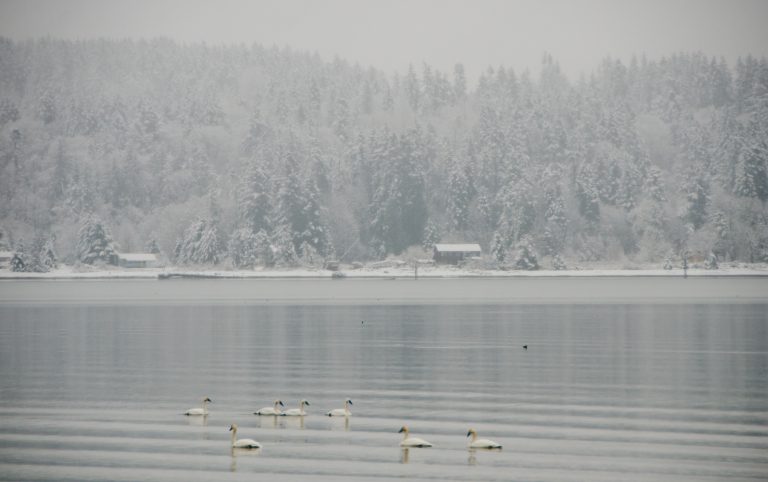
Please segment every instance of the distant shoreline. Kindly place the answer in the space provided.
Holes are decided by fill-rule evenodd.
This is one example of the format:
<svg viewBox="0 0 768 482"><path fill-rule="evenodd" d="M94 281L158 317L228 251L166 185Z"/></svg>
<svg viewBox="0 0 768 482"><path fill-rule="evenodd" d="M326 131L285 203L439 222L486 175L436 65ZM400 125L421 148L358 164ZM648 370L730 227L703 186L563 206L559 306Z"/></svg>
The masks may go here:
<svg viewBox="0 0 768 482"><path fill-rule="evenodd" d="M316 269L256 270L192 270L161 268L76 271L69 267L46 273L29 273L0 270L0 280L70 280L135 279L154 280L177 279L331 279L339 281L358 279L415 279L415 274L413 268L361 269L333 271ZM591 268L568 270L555 270L515 271L463 269L452 267L419 267L418 279L464 279L539 278L635 277L684 278L683 269L664 270L660 269ZM692 278L711 277L768 277L768 266L762 264L752 267L727 267L715 270L697 269L689 269L687 275Z"/></svg>

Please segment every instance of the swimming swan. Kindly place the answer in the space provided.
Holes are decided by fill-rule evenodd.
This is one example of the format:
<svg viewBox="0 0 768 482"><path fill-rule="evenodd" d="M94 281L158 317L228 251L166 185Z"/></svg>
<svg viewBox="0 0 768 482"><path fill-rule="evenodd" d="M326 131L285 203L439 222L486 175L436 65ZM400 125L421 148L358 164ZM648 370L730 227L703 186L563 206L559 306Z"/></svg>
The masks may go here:
<svg viewBox="0 0 768 482"><path fill-rule="evenodd" d="M260 415L281 415L282 413L278 406L284 406L283 402L277 399L274 403L274 407L264 407L253 413L255 414Z"/></svg>
<svg viewBox="0 0 768 482"><path fill-rule="evenodd" d="M347 417L351 415L351 413L349 409L349 405L353 405L352 401L348 398L345 402L343 409L334 409L326 413L327 416L343 416Z"/></svg>
<svg viewBox="0 0 768 482"><path fill-rule="evenodd" d="M184 414L189 416L193 416L208 415L207 404L208 403L212 402L210 398L206 397L202 402L202 408L192 408L186 411Z"/></svg>
<svg viewBox="0 0 768 482"><path fill-rule="evenodd" d="M311 404L306 400L301 400L299 404L299 409L290 409L283 412L283 416L306 416L306 412L304 409L304 405L308 406Z"/></svg>
<svg viewBox="0 0 768 482"><path fill-rule="evenodd" d="M497 449L501 449L503 447L496 442L486 439L477 439L477 433L473 428L468 430L467 437L472 436L471 440L468 446L470 448Z"/></svg>
<svg viewBox="0 0 768 482"><path fill-rule="evenodd" d="M258 449L261 448L261 444L255 440L249 439L236 439L236 435L238 428L237 424L232 424L229 429L232 433L231 440L231 444L232 448Z"/></svg>
<svg viewBox="0 0 768 482"><path fill-rule="evenodd" d="M407 426L402 426L398 433L404 433L404 437L400 444L401 447L432 447L432 444L422 439L414 437L409 437L409 430Z"/></svg>

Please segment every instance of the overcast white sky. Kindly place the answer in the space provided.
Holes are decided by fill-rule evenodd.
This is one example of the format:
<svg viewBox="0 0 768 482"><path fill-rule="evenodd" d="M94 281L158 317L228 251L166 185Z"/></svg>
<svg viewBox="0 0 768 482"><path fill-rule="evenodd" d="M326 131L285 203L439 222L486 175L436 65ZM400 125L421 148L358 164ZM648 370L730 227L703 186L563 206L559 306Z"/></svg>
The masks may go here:
<svg viewBox="0 0 768 482"><path fill-rule="evenodd" d="M678 51L700 51L733 61L740 55L768 56L768 0L440 0L121 0L0 0L0 35L18 40L43 36L76 39L100 37L119 38L168 37L181 41L204 41L210 43L258 43L316 51L329 60L335 55L388 71L405 71L410 62L420 66L423 60L446 72L457 62L463 62L472 77L489 65L503 65L536 72L543 52L550 52L572 78L591 70L607 55L627 60L634 52L654 59Z"/></svg>

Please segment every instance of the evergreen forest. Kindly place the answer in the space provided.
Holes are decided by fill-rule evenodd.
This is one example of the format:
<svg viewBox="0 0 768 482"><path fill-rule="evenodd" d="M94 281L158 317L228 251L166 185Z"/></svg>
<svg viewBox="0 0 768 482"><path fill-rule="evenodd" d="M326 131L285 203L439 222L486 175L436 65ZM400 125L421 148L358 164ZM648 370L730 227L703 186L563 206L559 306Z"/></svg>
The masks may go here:
<svg viewBox="0 0 768 482"><path fill-rule="evenodd" d="M460 63L446 73L423 63L398 74L305 52L265 46L182 44L167 39L66 41L47 38L20 42L0 38L0 249L25 253L26 264L44 270L59 263L105 263L114 252L156 252L175 265L235 267L321 265L325 260L372 261L442 242L479 243L489 261L501 266L522 258L538 260L519 267L553 268L581 263L679 263L681 255L727 261L768 262L768 61L747 55L732 64L699 52L677 52L663 58L604 59L588 76L570 80L550 55L544 54L536 74L493 65L470 81Z"/></svg>

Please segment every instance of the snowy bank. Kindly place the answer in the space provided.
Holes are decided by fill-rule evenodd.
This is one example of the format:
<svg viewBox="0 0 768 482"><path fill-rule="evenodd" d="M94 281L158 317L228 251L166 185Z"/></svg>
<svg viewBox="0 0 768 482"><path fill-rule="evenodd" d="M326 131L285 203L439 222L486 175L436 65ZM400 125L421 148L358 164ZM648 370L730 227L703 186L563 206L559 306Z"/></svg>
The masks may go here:
<svg viewBox="0 0 768 482"><path fill-rule="evenodd" d="M397 266L393 267L371 266L355 269L345 266L338 271L307 268L283 269L233 270L193 270L177 268L126 268L110 267L110 269L76 269L71 266L64 266L47 273L28 273L0 270L0 279L160 279L181 278L262 279L266 278L283 279L320 279L324 278L351 279L358 278L393 279L414 278L416 274L412 266ZM626 269L605 266L566 270L509 271L484 269L471 269L452 266L420 266L418 270L418 278L505 278L548 277L683 277L683 269ZM718 270L688 269L688 277L768 276L768 264L734 264L729 266L724 264Z"/></svg>

